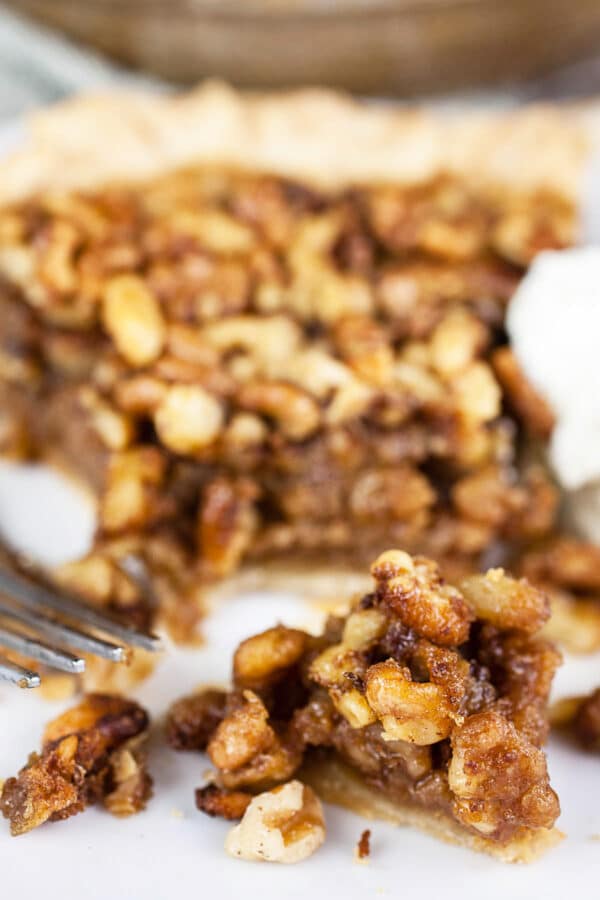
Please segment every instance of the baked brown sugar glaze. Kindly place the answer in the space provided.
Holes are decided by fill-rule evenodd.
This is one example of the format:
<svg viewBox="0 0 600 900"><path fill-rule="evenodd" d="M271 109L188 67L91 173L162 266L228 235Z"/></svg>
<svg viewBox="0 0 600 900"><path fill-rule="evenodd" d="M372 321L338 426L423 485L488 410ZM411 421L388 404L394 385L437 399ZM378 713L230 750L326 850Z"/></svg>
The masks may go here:
<svg viewBox="0 0 600 900"><path fill-rule="evenodd" d="M40 454L85 480L99 496L99 531L92 555L55 573L60 582L146 626L154 614L148 594L122 561L135 555L149 570L155 602L178 638L190 637L198 611L197 586L232 573L244 561L286 556L369 561L383 546L396 545L434 557L454 579L502 555L516 571L521 556L556 531L556 492L543 467L522 448L550 433L552 414L525 379L502 336L505 305L530 261L540 250L570 245L575 233L574 204L548 192L482 191L451 175L409 187L378 184L326 191L279 177L206 167L173 173L143 185L106 187L92 194L49 192L0 211L0 449L17 458ZM563 605L575 594L594 595L599 585L568 583L559 584Z"/></svg>
<svg viewBox="0 0 600 900"><path fill-rule="evenodd" d="M547 698L560 655L538 632L550 613L547 597L523 579L517 580L498 569L465 577L457 588L446 584L434 562L393 549L380 555L373 564L374 591L354 602L346 618L331 617L320 637L280 625L244 641L235 652L231 692L202 691L174 705L169 718L170 742L178 749L206 749L215 769L215 780L197 793L198 807L212 815L241 816L252 794L290 779L309 758L317 769L333 754L349 766L362 780L394 802L452 820L462 831L497 845L509 844L551 829L559 813L559 801L549 782L543 746L548 730Z"/></svg>

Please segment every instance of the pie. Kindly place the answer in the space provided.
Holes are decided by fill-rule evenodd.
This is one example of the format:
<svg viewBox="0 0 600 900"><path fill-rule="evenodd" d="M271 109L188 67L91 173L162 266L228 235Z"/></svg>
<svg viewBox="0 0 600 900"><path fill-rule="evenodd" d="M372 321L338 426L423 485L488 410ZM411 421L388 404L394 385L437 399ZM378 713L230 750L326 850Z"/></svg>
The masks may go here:
<svg viewBox="0 0 600 900"><path fill-rule="evenodd" d="M244 97L212 84L180 99L120 95L73 101L37 116L28 144L0 167L0 446L6 455L44 457L85 482L98 497L98 536L91 555L54 573L59 582L148 626L157 609L179 639L191 638L207 586L250 566L270 577L281 560L285 579L292 566L331 571L365 562L389 544L434 557L453 580L492 561L534 574L557 599L562 630L582 646L599 642L597 549L561 535L557 521L558 494L538 453L552 426L552 413L525 378L504 338L503 319L508 299L531 261L542 249L567 247L576 239L579 183L587 142L575 114L537 106L519 112L449 116L362 106L326 92ZM552 564L558 552L583 557L588 577ZM132 556L147 570L143 579L132 577Z"/></svg>
<svg viewBox="0 0 600 900"><path fill-rule="evenodd" d="M498 568L464 577L457 588L444 581L435 562L392 549L380 555L370 568L375 583L370 592L354 600L346 617L331 617L319 637L279 625L240 643L233 660L233 687L230 692L204 691L176 703L169 716L168 738L177 749L206 749L215 769L214 779L196 793L200 810L229 819L242 817L253 795L298 776L313 787L321 798L348 806L360 813L418 827L438 837L480 850L510 862L529 861L561 838L554 824L559 812L558 800L549 782L543 746L548 730L547 703L554 672L562 657L538 632L550 614L546 595L523 579L514 579Z"/></svg>

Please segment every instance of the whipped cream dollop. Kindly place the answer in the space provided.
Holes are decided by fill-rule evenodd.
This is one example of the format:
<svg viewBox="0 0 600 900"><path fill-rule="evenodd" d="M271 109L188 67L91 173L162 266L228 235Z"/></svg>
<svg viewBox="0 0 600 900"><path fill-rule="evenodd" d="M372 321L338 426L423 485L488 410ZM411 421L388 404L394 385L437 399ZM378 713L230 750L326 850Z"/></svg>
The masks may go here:
<svg viewBox="0 0 600 900"><path fill-rule="evenodd" d="M538 256L512 298L508 312L507 327L513 350L527 377L552 407L556 421L549 449L549 459L560 484L572 494L581 510L573 510L577 523L591 538L600 539L600 247L591 246L556 252L544 252Z"/></svg>

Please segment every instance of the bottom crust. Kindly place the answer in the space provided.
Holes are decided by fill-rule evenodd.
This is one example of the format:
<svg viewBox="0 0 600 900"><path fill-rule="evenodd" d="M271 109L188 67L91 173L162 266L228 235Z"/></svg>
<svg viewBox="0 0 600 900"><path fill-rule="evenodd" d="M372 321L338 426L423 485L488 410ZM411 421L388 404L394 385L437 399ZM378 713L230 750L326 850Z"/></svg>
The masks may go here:
<svg viewBox="0 0 600 900"><path fill-rule="evenodd" d="M344 807L365 818L384 820L398 826L411 826L446 842L464 847L493 856L503 862L512 863L529 863L540 857L544 852L561 841L565 835L556 828L531 831L520 834L509 842L501 843L474 834L463 827L450 816L438 810L429 810L407 803L392 801L382 793L368 785L353 771L338 759L331 757L309 761L302 769L299 777L313 788L322 800Z"/></svg>

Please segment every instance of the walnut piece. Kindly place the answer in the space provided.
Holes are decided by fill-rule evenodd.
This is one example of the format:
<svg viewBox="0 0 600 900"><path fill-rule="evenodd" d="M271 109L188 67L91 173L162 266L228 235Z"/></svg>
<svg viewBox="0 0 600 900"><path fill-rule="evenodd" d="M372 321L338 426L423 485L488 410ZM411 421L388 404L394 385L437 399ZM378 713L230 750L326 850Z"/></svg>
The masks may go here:
<svg viewBox="0 0 600 900"><path fill-rule="evenodd" d="M452 738L452 756L448 772L448 783L454 794L454 811L460 821L488 837L502 838L504 830L511 828L511 821L527 821L530 827L551 827L560 811L557 795L547 785L546 761L543 753L518 733L513 724L497 713L491 710L473 716L454 731Z"/></svg>
<svg viewBox="0 0 600 900"><path fill-rule="evenodd" d="M18 776L5 780L0 800L0 809L5 818L9 819L12 835L20 835L50 820L54 821L67 818L82 811L89 805L101 801L109 811L118 816L130 815L144 808L151 793L151 780L144 767L144 759L139 750L140 737L148 731L148 715L138 704L119 697L99 694L88 694L80 703L49 723L45 730L41 753L32 755Z"/></svg>
<svg viewBox="0 0 600 900"><path fill-rule="evenodd" d="M178 701L170 708L166 725L166 734L168 743L176 750L205 750L209 740L212 734L225 715L226 692L214 689L205 689Z"/></svg>
<svg viewBox="0 0 600 900"><path fill-rule="evenodd" d="M199 810L212 817L219 817L228 820L238 820L242 818L248 806L252 800L252 795L242 791L227 790L214 784L210 783L204 787L196 789L195 795L196 805Z"/></svg>
<svg viewBox="0 0 600 900"><path fill-rule="evenodd" d="M600 752L600 689L596 689L587 696L566 698L556 704L551 712L553 726L570 732L583 749L596 753Z"/></svg>
<svg viewBox="0 0 600 900"><path fill-rule="evenodd" d="M247 808L239 825L235 826L227 836L225 846L227 853L233 857L253 861L288 863L297 863L311 856L325 840L325 823L321 803L312 790L297 780L293 781L254 797Z"/></svg>
<svg viewBox="0 0 600 900"><path fill-rule="evenodd" d="M382 739L388 741L401 740L420 745L433 744L449 736L452 732L454 716L441 686L433 683L421 683L413 681L410 670L406 667L401 667L394 659L371 666L368 670L365 681L367 702L383 726Z"/></svg>
<svg viewBox="0 0 600 900"><path fill-rule="evenodd" d="M504 628L514 628L531 633L538 631L550 616L550 607L548 599L544 593L530 585L525 579L517 580L506 576L502 569L491 569L484 575L472 575L460 582L460 590L473 609L477 617Z"/></svg>
<svg viewBox="0 0 600 900"><path fill-rule="evenodd" d="M300 758L297 751L283 742L268 722L269 714L262 700L252 691L246 690L238 707L221 721L208 743L207 752L214 765L221 771L223 785L229 789L249 785L261 785L283 780L291 775L298 766Z"/></svg>

